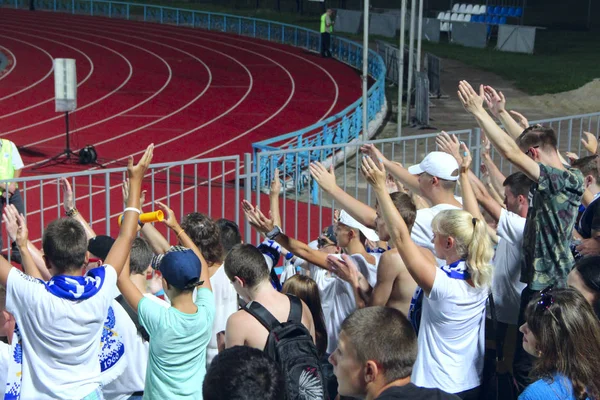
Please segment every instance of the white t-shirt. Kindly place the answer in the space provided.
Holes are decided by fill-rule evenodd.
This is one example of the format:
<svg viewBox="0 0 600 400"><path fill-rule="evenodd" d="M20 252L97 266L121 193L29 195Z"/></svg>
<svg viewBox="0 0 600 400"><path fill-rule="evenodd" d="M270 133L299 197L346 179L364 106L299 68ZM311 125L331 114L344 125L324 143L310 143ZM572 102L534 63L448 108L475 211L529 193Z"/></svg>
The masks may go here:
<svg viewBox="0 0 600 400"><path fill-rule="evenodd" d="M210 279L215 302L215 314L210 341L207 348L206 359L207 368L212 360L218 353L217 334L222 331L225 331L227 320L231 315L238 311L238 300L237 293L226 274L222 264Z"/></svg>
<svg viewBox="0 0 600 400"><path fill-rule="evenodd" d="M414 225L411 232L411 238L417 245L432 251L434 250L434 246L432 242L433 238L433 232L431 226L433 219L440 211L447 210L456 210L461 208L448 204L439 204L433 207L416 210L417 212Z"/></svg>
<svg viewBox="0 0 600 400"><path fill-rule="evenodd" d="M322 306L328 338L327 353L330 354L334 352L337 346L339 334L342 322L356 309L356 305L354 291L351 285L336 276L321 268L317 267L312 264L308 264L312 279L316 282L319 288ZM375 286L377 274L377 265L379 261L379 255L372 254L376 259L376 265L369 264L361 254L350 255L357 264L359 270L365 277L371 286Z"/></svg>
<svg viewBox="0 0 600 400"><path fill-rule="evenodd" d="M516 325L518 322L518 317L520 306L521 291L527 286L525 283L520 282L520 270L521 251L523 243L523 238L526 219L502 208L497 230L499 240L494 257L492 262L494 266L493 272L492 289L496 311L496 316L499 322Z"/></svg>
<svg viewBox="0 0 600 400"><path fill-rule="evenodd" d="M121 337L122 342L125 347L124 360L127 364L125 371L116 379L102 388L102 390L105 400L119 400L128 399L132 393L144 390L145 378L149 347L148 342L144 342L142 338L138 333L135 325L126 311L116 300L113 300L112 305L116 321L115 330Z"/></svg>
<svg viewBox="0 0 600 400"><path fill-rule="evenodd" d="M412 374L412 382L417 386L429 388L437 388L450 393L457 393L480 386L480 377L482 372L485 347L485 308L488 292L488 288L474 288L465 281L448 277L444 271L437 269L434 284L429 296L424 295L421 321L418 339L418 353Z"/></svg>
<svg viewBox="0 0 600 400"><path fill-rule="evenodd" d="M65 399L79 399L99 388L101 382L99 356L99 344L109 307L112 303L117 277L115 269L109 265L104 265L106 270L104 283L95 295L85 300L75 301L60 298L48 292L44 284L14 268L10 271L7 281L6 310L13 314L21 332L23 353L21 398L41 400L58 398Z"/></svg>
<svg viewBox="0 0 600 400"><path fill-rule="evenodd" d="M0 398L4 398L5 393L9 367L11 354L12 350L12 346L9 344L0 341Z"/></svg>

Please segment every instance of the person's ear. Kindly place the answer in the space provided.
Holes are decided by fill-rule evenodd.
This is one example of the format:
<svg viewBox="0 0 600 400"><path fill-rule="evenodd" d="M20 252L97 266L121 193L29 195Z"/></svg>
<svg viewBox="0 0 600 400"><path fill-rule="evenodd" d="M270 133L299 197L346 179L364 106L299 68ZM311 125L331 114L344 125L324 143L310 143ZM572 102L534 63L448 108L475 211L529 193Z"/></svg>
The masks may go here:
<svg viewBox="0 0 600 400"><path fill-rule="evenodd" d="M454 238L449 236L447 239L446 246L447 249L449 249L453 247L455 243L455 239Z"/></svg>
<svg viewBox="0 0 600 400"><path fill-rule="evenodd" d="M370 360L366 363L365 367L364 378L366 384L369 384L375 382L379 373L379 369L377 364L374 361Z"/></svg>
<svg viewBox="0 0 600 400"><path fill-rule="evenodd" d="M434 176L433 177L432 175L431 180L433 186L437 186L439 183L439 178Z"/></svg>
<svg viewBox="0 0 600 400"><path fill-rule="evenodd" d="M528 200L526 196L522 195L518 195L517 198L518 203L523 205L528 203Z"/></svg>
<svg viewBox="0 0 600 400"><path fill-rule="evenodd" d="M587 188L591 186L594 182L594 179L592 175L586 175L584 179L584 187Z"/></svg>
<svg viewBox="0 0 600 400"><path fill-rule="evenodd" d="M245 288L245 283L243 279L237 276L234 277L235 282L237 282L239 286L243 288L244 286Z"/></svg>
<svg viewBox="0 0 600 400"><path fill-rule="evenodd" d="M164 278L163 276L161 279L162 283L162 287L165 289L169 289L169 287L168 283Z"/></svg>

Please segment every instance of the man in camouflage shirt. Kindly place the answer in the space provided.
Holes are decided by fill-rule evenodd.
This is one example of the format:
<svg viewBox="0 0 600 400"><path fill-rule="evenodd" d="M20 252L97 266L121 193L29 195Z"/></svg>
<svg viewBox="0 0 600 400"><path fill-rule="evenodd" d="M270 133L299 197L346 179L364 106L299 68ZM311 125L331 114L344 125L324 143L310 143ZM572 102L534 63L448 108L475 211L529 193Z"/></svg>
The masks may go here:
<svg viewBox="0 0 600 400"><path fill-rule="evenodd" d="M521 281L529 285L522 291L519 318L519 325L524 324L524 310L533 296L548 286L565 287L567 276L575 263L569 245L584 189L583 176L579 170L569 168L564 166L557 149L557 138L553 129L535 125L527 128L515 140L501 129L483 107L483 102L486 94L482 84L478 93L465 81L460 81L458 95L465 109L475 117L478 123L500 154L517 167L534 182L529 193L529 207L524 234ZM519 332L516 345L513 367L513 372L521 390L528 385L528 374L531 367L531 359L522 347L523 335ZM508 130L510 122L499 116Z"/></svg>

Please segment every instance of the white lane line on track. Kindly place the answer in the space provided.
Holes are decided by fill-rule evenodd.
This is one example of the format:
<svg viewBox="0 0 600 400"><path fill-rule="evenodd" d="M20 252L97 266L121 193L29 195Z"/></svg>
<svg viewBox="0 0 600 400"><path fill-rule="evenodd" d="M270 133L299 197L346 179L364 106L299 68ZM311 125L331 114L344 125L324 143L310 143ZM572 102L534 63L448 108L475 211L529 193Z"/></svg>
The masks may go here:
<svg viewBox="0 0 600 400"><path fill-rule="evenodd" d="M90 72L86 75L82 81L78 83L77 87L82 85L90 78L94 71L94 64L88 55L84 52L76 48L61 42L46 38L45 36L40 39L61 45L71 49L79 53L86 58L90 65ZM54 96L43 101L38 103L18 110L4 115L0 115L0 119L6 118L34 108L52 101L54 100ZM35 35L28 34L20 30L18 34L33 37L38 37ZM8 25L6 24L0 24L0 32Z"/></svg>
<svg viewBox="0 0 600 400"><path fill-rule="evenodd" d="M0 37L13 40L18 42L23 43L37 49L46 55L47 55L51 62L51 66L49 71L42 78L30 85L25 87L18 91L12 93L6 96L0 98L0 101L2 101L24 92L34 87L42 82L46 79L52 74L53 70L53 62L52 64L53 57L47 52L39 47L32 44L26 41L20 40L10 36L0 35Z"/></svg>
<svg viewBox="0 0 600 400"><path fill-rule="evenodd" d="M70 133L75 133L81 130L98 124L139 107L158 95L169 85L172 77L172 72L169 64L159 56L143 48L121 41L109 38L104 38L110 41L116 42L140 49L154 56L165 64L168 71L168 75L167 79L163 85L159 90L152 92L154 94L141 102L136 103L136 105L115 115L88 125L71 130ZM125 81L117 88L98 99L77 109L70 114L72 114L92 106L116 93L129 82L133 73L133 69L128 59L124 58L130 67L129 75ZM63 118L59 115L30 125L2 133L0 134L4 136L14 133L52 121ZM64 133L57 135L24 145L25 148L50 141L64 136ZM70 37L67 35L53 34L57 36ZM36 31L40 32L40 30L28 29L31 31ZM94 36L98 37L98 35L88 35L90 36ZM62 30L71 31L66 29L60 29ZM45 160L38 162L39 163L44 162ZM38 163L27 166L35 165Z"/></svg>
<svg viewBox="0 0 600 400"><path fill-rule="evenodd" d="M0 80L4 79L13 72L17 64L17 59L15 55L7 48L3 46L0 46L0 48L4 50L5 52L9 53L13 62L10 68L5 72L1 74L0 75Z"/></svg>

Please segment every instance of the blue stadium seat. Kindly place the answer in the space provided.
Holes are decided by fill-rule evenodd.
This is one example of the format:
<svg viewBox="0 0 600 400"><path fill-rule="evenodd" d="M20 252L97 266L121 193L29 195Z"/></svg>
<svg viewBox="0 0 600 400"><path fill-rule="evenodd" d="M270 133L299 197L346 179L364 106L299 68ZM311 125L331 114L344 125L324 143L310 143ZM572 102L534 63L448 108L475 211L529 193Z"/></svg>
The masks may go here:
<svg viewBox="0 0 600 400"><path fill-rule="evenodd" d="M480 23L478 22L483 22L483 21L485 17L482 15L472 15L471 20L471 22L475 22Z"/></svg>
<svg viewBox="0 0 600 400"><path fill-rule="evenodd" d="M499 20L498 16L493 16L491 20L491 24L493 25L497 25Z"/></svg>
<svg viewBox="0 0 600 400"><path fill-rule="evenodd" d="M507 20L507 18L503 16L499 18L498 23L500 25L506 24Z"/></svg>
<svg viewBox="0 0 600 400"><path fill-rule="evenodd" d="M492 15L500 15L501 9L501 7L500 6L496 6L495 5L494 10Z"/></svg>
<svg viewBox="0 0 600 400"><path fill-rule="evenodd" d="M517 7L519 8L516 8L515 15L513 16L517 17L521 17L523 11L521 7Z"/></svg>
<svg viewBox="0 0 600 400"><path fill-rule="evenodd" d="M510 7L508 10L508 16L513 17L515 16L516 11L515 7Z"/></svg>
<svg viewBox="0 0 600 400"><path fill-rule="evenodd" d="M501 12L497 14L503 16L509 15L508 14L508 9L506 7L502 7L500 11Z"/></svg>
<svg viewBox="0 0 600 400"><path fill-rule="evenodd" d="M487 9L487 15L492 15L494 10L494 6L489 6Z"/></svg>
<svg viewBox="0 0 600 400"><path fill-rule="evenodd" d="M485 18L484 22L487 24L491 24L492 18L490 15L486 15Z"/></svg>

